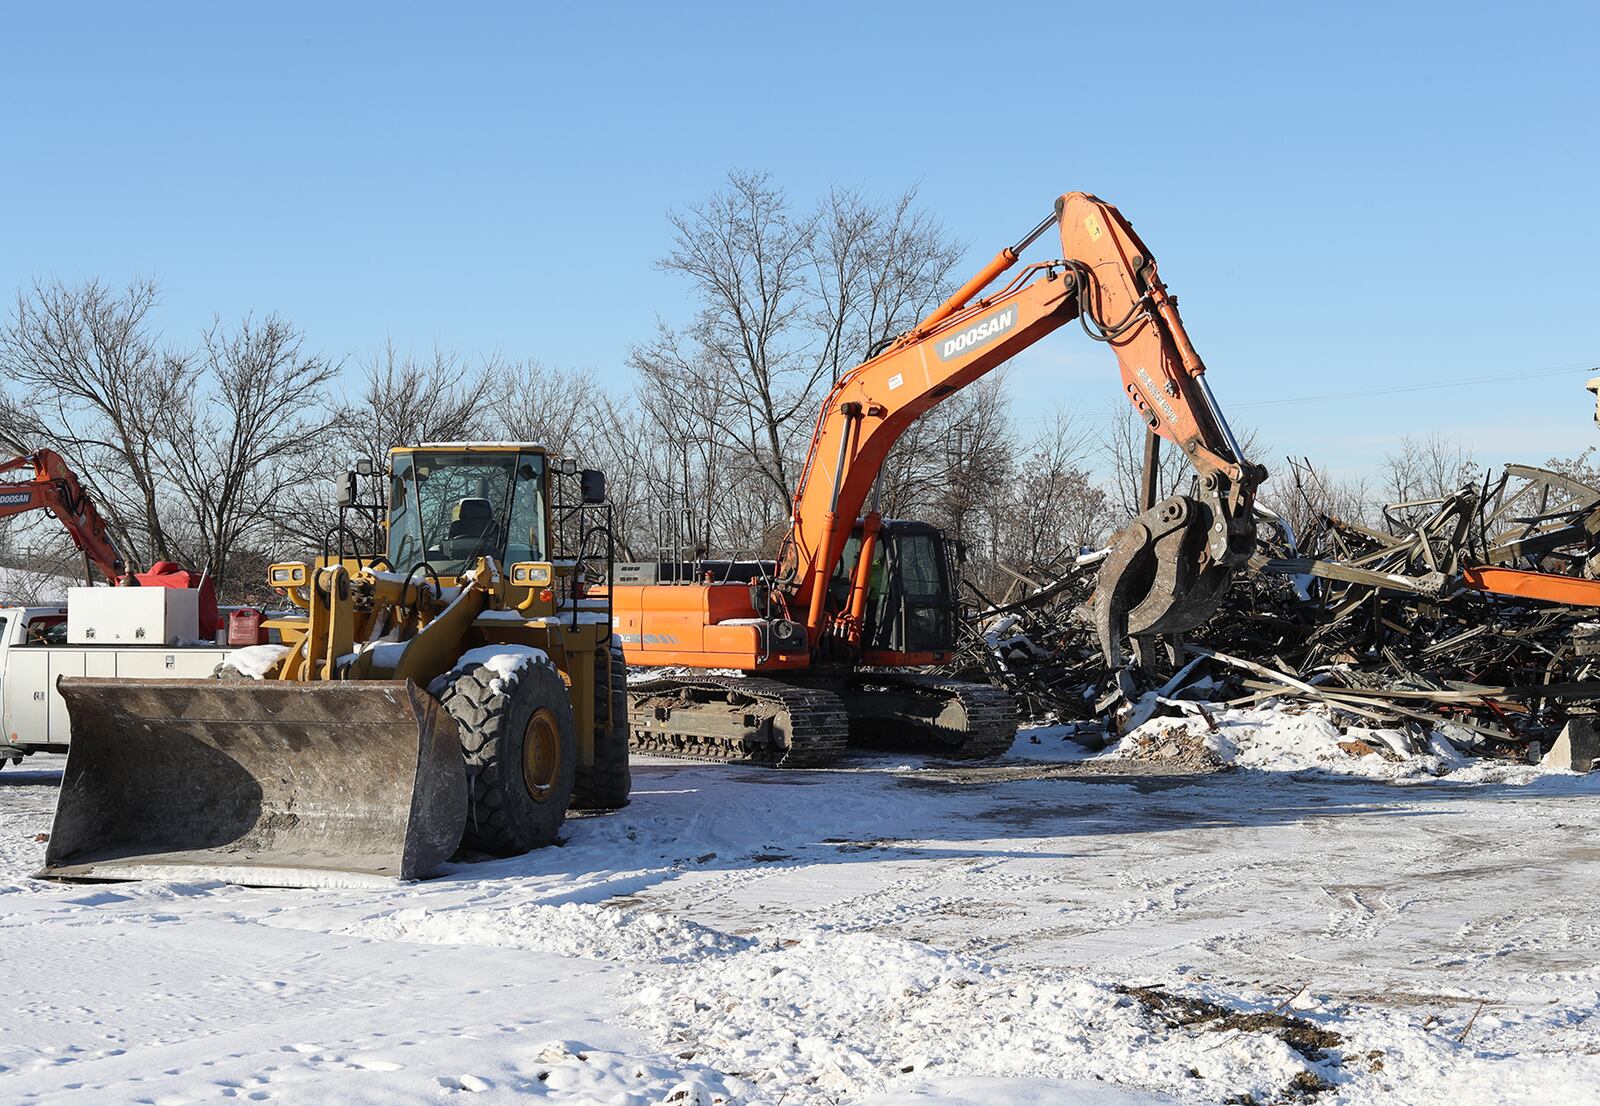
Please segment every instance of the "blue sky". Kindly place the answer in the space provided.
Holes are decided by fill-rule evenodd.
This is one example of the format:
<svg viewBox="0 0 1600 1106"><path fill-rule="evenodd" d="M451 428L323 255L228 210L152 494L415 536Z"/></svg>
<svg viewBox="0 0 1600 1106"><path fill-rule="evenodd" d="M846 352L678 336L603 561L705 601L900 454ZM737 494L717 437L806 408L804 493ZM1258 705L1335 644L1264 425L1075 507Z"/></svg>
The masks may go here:
<svg viewBox="0 0 1600 1106"><path fill-rule="evenodd" d="M1348 473L1369 470L1403 433L1443 432L1489 461L1542 459L1600 442L1582 384L1600 357L1594 264L1600 253L1599 15L1588 5L1359 4L1309 5L858 4L541 5L0 4L1 293L39 276L161 279L163 329L185 340L211 317L277 310L301 325L318 348L353 357L383 342L538 357L625 387L627 345L690 313L681 284L651 266L670 244L664 212L704 197L733 166L769 170L802 202L840 183L889 197L911 183L978 264L1033 225L1063 190L1091 190L1122 208L1154 251L1224 404L1268 443L1268 465L1289 450ZM1101 419L1116 396L1115 365L1074 327L1018 358L1011 375L1019 415L1033 417L1059 403ZM1419 392L1244 406L1508 374L1514 379Z"/></svg>

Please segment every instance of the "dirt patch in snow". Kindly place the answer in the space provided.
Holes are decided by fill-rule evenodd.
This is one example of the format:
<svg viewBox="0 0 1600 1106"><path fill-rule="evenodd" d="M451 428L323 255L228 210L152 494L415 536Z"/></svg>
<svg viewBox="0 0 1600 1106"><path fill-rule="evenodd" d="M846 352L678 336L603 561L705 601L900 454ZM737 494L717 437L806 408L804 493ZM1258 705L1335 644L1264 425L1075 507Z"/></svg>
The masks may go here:
<svg viewBox="0 0 1600 1106"><path fill-rule="evenodd" d="M1150 1014L1170 1027L1221 1033L1258 1033L1275 1037L1312 1065L1324 1061L1344 1042L1341 1035L1300 1018L1277 1011L1244 1012L1192 995L1176 995L1157 986L1123 986L1116 989L1140 1002ZM1275 1097L1275 1101L1308 1101L1334 1086L1313 1070L1308 1069L1295 1073ZM1254 1094L1247 1092L1223 1100L1241 1106L1255 1106L1260 1101ZM1380 1061L1373 1070L1382 1070Z"/></svg>
<svg viewBox="0 0 1600 1106"><path fill-rule="evenodd" d="M1132 765L1124 758L1107 758L1063 763L933 766L893 777L896 784L906 788L943 790L962 786L1064 779L1087 783L1101 783L1130 786L1141 793L1152 793L1190 785L1198 777L1231 770L1228 765L1200 769L1182 762L1142 761Z"/></svg>
<svg viewBox="0 0 1600 1106"><path fill-rule="evenodd" d="M1176 995L1157 986L1129 987L1117 988L1136 999L1174 1028L1199 1026L1212 1031L1234 1030L1272 1033L1308 1060L1324 1060L1328 1051L1342 1044L1344 1040L1338 1033L1319 1027L1304 1019L1274 1011L1246 1013L1191 995Z"/></svg>
<svg viewBox="0 0 1600 1106"><path fill-rule="evenodd" d="M1119 749L1120 759L1141 762L1152 762L1193 771L1214 771L1225 767L1226 761L1207 741L1204 735L1196 732L1188 724L1159 730L1140 730L1128 736Z"/></svg>
<svg viewBox="0 0 1600 1106"><path fill-rule="evenodd" d="M1338 742L1336 747L1353 757L1361 757L1373 755L1379 755L1382 759L1392 762L1398 762L1403 759L1399 754L1387 746L1376 746L1360 739L1351 740Z"/></svg>

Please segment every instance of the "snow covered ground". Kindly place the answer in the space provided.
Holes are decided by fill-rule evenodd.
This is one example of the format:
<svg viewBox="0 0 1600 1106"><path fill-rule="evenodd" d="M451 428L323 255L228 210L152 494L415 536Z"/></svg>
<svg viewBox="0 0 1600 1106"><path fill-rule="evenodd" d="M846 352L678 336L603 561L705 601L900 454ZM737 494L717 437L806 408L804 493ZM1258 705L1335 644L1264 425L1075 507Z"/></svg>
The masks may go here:
<svg viewBox="0 0 1600 1106"><path fill-rule="evenodd" d="M30 879L43 851L60 761L37 759L0 773L0 949L7 989L0 1089L3 1103L397 1103L546 1101L568 1103L1029 1104L1600 1102L1600 853L1595 805L1600 779L1459 761L1444 748L1391 760L1404 735L1342 733L1321 715L1264 711L1150 724L1119 747L1093 758L1052 730L1025 733L1003 763L971 767L892 755L855 755L836 770L793 773L648 760L635 766L635 800L624 812L570 821L563 845L524 858L455 866L443 879L389 890L255 890L212 884L55 885Z"/></svg>

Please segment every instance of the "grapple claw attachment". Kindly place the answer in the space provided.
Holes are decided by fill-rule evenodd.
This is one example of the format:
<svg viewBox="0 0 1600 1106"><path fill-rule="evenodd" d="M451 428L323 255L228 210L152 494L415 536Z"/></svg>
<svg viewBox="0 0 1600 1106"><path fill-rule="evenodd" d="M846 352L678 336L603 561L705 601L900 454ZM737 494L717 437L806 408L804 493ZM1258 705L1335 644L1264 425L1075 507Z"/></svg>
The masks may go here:
<svg viewBox="0 0 1600 1106"><path fill-rule="evenodd" d="M1220 517L1212 503L1179 494L1145 512L1112 538L1112 552L1101 566L1096 589L1089 605L1106 662L1114 669L1122 664L1122 643L1125 638L1184 633L1197 627L1213 614L1228 586L1232 564L1214 558L1213 534Z"/></svg>

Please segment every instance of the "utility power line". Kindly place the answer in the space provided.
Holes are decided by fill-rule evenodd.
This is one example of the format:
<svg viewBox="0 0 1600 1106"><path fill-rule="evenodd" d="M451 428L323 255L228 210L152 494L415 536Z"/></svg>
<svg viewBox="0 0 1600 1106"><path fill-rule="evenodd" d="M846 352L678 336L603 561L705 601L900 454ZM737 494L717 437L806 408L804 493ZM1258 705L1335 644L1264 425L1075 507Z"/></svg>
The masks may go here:
<svg viewBox="0 0 1600 1106"><path fill-rule="evenodd" d="M1228 412L1251 409L1282 407L1308 403L1320 403L1472 386L1493 383L1557 377L1582 371L1590 375L1600 375L1600 366L1585 361L1568 363L1562 366L1436 381L1382 388L1233 402L1223 398L1224 409ZM1071 421L1104 421L1121 417L1119 412L1096 414L1071 413ZM1054 421L1055 415L1021 416L1016 421Z"/></svg>

